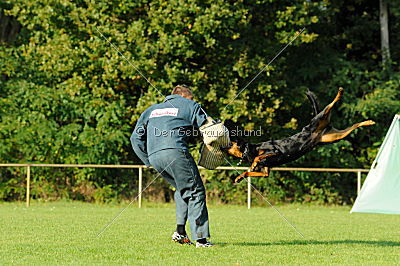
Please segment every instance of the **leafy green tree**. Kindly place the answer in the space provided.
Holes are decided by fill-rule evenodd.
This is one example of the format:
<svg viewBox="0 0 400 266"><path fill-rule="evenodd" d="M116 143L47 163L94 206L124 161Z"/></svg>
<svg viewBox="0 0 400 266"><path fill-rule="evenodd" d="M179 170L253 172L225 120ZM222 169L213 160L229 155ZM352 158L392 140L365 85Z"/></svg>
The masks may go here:
<svg viewBox="0 0 400 266"><path fill-rule="evenodd" d="M379 19L378 4L371 0L331 1L292 1L264 0L238 1L124 0L118 1L64 0L4 1L0 4L4 15L18 23L20 29L16 37L3 40L0 46L0 91L2 95L0 103L0 159L5 162L87 163L108 164L141 163L130 148L129 138L135 122L147 107L162 100L175 84L184 83L193 87L197 99L214 118L232 119L250 130L262 129L263 136L251 138L254 142L285 137L296 132L309 121L311 110L304 94L308 87L319 96L322 104L329 103L339 87L344 87L346 94L341 104L336 109L331 121L339 129L366 118L378 121L377 127L357 131L350 140L323 147L291 165L327 167L368 167L376 153L385 131L394 113L399 112L399 77L396 61L399 57L395 33L399 26L399 8L394 4L390 6L392 23L389 27L393 42L391 67L383 71L380 64ZM48 198L67 197L75 199L96 200L130 197L135 193L136 178L132 171L76 169L63 170L35 169L34 196ZM305 173L273 173L274 178L258 180L257 187L279 199L293 201L350 202L354 195L354 177L333 175L317 175ZM236 172L223 173L203 172L211 193L225 202L241 201L244 191L226 181ZM4 199L23 197L23 174L16 169L1 169L0 197ZM304 27L304 32L267 67L276 54ZM152 86L138 73L137 68L150 80ZM263 72L249 84L253 77L264 67ZM158 184L159 190L166 189L165 185ZM146 171L148 177L155 173Z"/></svg>

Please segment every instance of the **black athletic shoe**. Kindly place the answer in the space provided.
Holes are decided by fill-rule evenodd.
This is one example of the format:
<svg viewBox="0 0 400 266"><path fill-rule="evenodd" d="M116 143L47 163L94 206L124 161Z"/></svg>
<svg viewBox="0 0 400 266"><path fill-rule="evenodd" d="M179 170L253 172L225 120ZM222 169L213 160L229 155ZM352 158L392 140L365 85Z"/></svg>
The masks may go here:
<svg viewBox="0 0 400 266"><path fill-rule="evenodd" d="M173 241L182 245L193 245L193 244L187 235L181 235L176 232L174 232L172 236L172 241Z"/></svg>

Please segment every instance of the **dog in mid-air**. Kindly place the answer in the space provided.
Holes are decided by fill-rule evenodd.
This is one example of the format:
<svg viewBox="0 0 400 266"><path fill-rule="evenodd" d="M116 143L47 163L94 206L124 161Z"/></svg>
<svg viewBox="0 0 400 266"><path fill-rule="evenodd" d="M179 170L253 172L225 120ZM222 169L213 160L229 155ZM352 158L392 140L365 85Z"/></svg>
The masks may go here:
<svg viewBox="0 0 400 266"><path fill-rule="evenodd" d="M295 160L307 153L320 144L336 142L346 137L355 129L359 127L374 125L374 121L370 120L357 123L343 130L339 130L330 126L330 117L331 111L335 103L339 101L343 94L343 88L339 88L338 92L334 100L321 111L320 110L316 96L310 91L305 92L312 105L315 116L311 120L309 124L303 128L301 132L284 139L278 140L272 140L255 144L249 143L238 137L231 137L231 145L225 149L230 155L237 157L251 164L249 171L243 173L235 179L236 183L247 177L263 177L269 175L269 168L281 165ZM237 127L235 123L227 119L224 123L229 132L233 132Z"/></svg>

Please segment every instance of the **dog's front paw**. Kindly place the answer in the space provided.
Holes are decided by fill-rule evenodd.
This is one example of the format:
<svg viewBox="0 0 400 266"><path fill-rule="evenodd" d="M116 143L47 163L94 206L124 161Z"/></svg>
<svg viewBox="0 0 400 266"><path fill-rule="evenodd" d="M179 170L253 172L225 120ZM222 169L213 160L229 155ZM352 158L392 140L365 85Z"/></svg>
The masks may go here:
<svg viewBox="0 0 400 266"><path fill-rule="evenodd" d="M235 179L234 183L238 183L242 181L246 176L245 173L243 173Z"/></svg>
<svg viewBox="0 0 400 266"><path fill-rule="evenodd" d="M240 176L236 178L234 182L234 183L238 183L242 181L244 178L243 176Z"/></svg>
<svg viewBox="0 0 400 266"><path fill-rule="evenodd" d="M268 177L270 172L270 168L268 167L263 167L262 169L262 173L265 174L266 177Z"/></svg>

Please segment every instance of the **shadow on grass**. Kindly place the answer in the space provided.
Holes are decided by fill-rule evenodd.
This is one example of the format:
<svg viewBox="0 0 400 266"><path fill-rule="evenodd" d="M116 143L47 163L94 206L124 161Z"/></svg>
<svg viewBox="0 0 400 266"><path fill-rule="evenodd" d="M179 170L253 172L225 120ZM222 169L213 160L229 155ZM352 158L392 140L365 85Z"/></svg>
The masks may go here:
<svg viewBox="0 0 400 266"><path fill-rule="evenodd" d="M299 240L297 241L286 241L268 242L264 242L254 243L250 242L228 243L216 243L217 245L222 246L231 246L229 245L238 246L270 246L283 245L281 246L292 245L335 245L342 244L346 245L351 244L370 245L377 246L400 246L400 242L392 241L383 241L361 240L338 240L326 241L308 240L310 241L304 240Z"/></svg>

